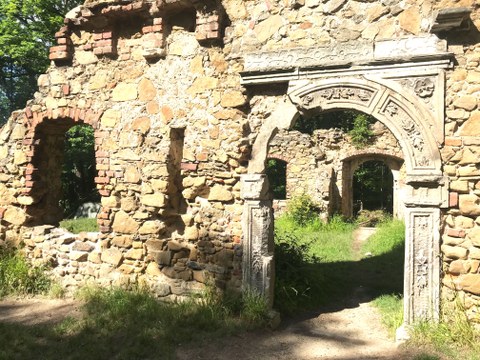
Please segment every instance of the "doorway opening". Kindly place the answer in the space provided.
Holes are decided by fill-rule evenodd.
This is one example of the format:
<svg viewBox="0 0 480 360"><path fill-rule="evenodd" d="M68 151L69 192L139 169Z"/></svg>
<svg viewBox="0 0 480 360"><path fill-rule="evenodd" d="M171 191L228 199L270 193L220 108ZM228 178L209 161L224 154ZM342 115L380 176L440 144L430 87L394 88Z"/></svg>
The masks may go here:
<svg viewBox="0 0 480 360"><path fill-rule="evenodd" d="M355 171L353 175L353 213L354 217L358 215L359 211L366 210L370 211L381 210L393 216L393 186L394 184L392 171L384 162L372 160L362 163Z"/></svg>

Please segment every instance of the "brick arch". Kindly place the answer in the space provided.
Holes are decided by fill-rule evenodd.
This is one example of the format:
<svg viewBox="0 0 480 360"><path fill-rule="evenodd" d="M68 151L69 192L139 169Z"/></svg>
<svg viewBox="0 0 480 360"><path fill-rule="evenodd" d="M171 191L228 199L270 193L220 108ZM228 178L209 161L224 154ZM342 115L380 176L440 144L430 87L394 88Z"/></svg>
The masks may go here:
<svg viewBox="0 0 480 360"><path fill-rule="evenodd" d="M43 207L49 207L51 202L57 201L49 195L59 190L57 180L45 183L45 173L54 170L59 175L63 161L63 154L57 154L62 160L50 158L50 149L54 157L54 150L52 144L62 144L67 130L76 125L88 125L94 129L96 148L98 150L101 135L99 122L102 112L71 107L39 112L34 112L29 108L25 109L24 124L27 129L23 142L24 149L27 156L24 171L25 185L22 191L23 198L27 200L25 206L29 224L56 223L60 216L59 208L54 207L52 213L44 211ZM97 166L102 160L97 157ZM41 158L47 154L48 160ZM42 144L45 140L49 144Z"/></svg>

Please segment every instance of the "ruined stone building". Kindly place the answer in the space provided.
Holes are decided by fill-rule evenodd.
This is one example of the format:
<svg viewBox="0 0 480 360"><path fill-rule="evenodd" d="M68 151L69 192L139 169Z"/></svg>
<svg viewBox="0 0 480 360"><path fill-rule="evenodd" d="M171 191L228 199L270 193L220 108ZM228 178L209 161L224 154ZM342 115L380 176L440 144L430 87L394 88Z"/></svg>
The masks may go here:
<svg viewBox="0 0 480 360"><path fill-rule="evenodd" d="M51 66L38 80L38 91L25 108L14 112L0 133L0 240L23 244L33 262L49 261L65 286L75 287L87 282L106 284L144 283L160 296L175 297L200 289L208 280L223 288L253 287L272 299L274 273L273 252L272 204L265 175L265 159L283 144L272 140L278 132L289 130L300 116L308 118L325 111L348 109L372 115L388 129L398 145L382 149L376 146L338 158L338 166L348 171L367 158L389 159L393 167L404 166L404 184L399 195L406 226L406 243L404 292L406 325L420 319L438 319L441 303L451 301L456 293L463 295L469 317L479 322L480 296L480 6L477 0L103 0L89 1L68 13L50 52ZM65 132L76 124L85 124L95 130L96 180L102 207L98 217L99 232L73 236L54 227L63 216L58 204ZM311 164L312 176L329 177L333 173L320 159Z"/></svg>

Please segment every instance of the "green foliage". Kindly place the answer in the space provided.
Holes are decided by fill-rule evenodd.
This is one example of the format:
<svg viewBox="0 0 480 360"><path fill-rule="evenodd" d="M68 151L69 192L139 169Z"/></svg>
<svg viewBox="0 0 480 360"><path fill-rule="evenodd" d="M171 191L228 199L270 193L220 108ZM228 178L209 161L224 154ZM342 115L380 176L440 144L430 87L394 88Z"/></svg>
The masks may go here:
<svg viewBox="0 0 480 360"><path fill-rule="evenodd" d="M306 194L303 194L290 200L287 205L287 216L295 222L298 226L304 226L318 219L319 213L319 208L317 204L315 204L311 197Z"/></svg>
<svg viewBox="0 0 480 360"><path fill-rule="evenodd" d="M80 218L74 219L64 220L60 222L60 227L65 229L73 234L77 234L81 232L98 232L98 223L96 218Z"/></svg>
<svg viewBox="0 0 480 360"><path fill-rule="evenodd" d="M377 307L381 313L382 319L382 323L385 325L389 332L390 337L394 339L396 330L402 325L403 321L403 299L401 296L394 294L385 294L387 295L382 295L373 301L373 305Z"/></svg>
<svg viewBox="0 0 480 360"><path fill-rule="evenodd" d="M275 267L276 271L275 284L275 308L286 315L309 308L328 303L344 292L344 288L337 286L338 282L342 282L344 286L348 283L349 265L346 261L352 259L352 251L351 247L354 225L343 221L341 217L335 216L326 223L321 222L318 218L301 227L290 217L285 215L275 221Z"/></svg>
<svg viewBox="0 0 480 360"><path fill-rule="evenodd" d="M344 132L352 132L356 127L360 128L353 133L363 134L364 128L364 119L366 119L368 124L373 124L376 120L369 115L350 110L341 110L339 111L323 112L311 117L300 117L294 125L293 129L304 133L313 134L313 131L317 129L328 129L337 128ZM362 120L357 120L358 117L362 117ZM359 135L361 139L363 135Z"/></svg>
<svg viewBox="0 0 480 360"><path fill-rule="evenodd" d="M362 201L364 210L374 210L381 209L389 212L393 212L393 176L392 172L384 162L380 161L367 161L360 165L354 174L352 186L353 186L354 203Z"/></svg>
<svg viewBox="0 0 480 360"><path fill-rule="evenodd" d="M37 87L36 83L38 75L44 72L49 64L48 55L48 49L54 42L54 33L63 25L63 18L67 11L83 2L79 0L0 0L0 125L5 121L13 110L24 107L27 100L31 98Z"/></svg>
<svg viewBox="0 0 480 360"><path fill-rule="evenodd" d="M362 247L362 253L370 253L374 256L390 253L393 250L400 248L399 253L404 251L405 233L405 225L403 221L391 219L383 222L378 225L376 233L372 235ZM399 259L399 265L402 264L401 268L403 269L403 257Z"/></svg>
<svg viewBox="0 0 480 360"><path fill-rule="evenodd" d="M11 250L4 249L0 251L0 297L3 297L7 295L15 295L38 294L46 293L49 289L51 284L51 281L45 272L46 268L44 267L36 267L29 264L21 253Z"/></svg>
<svg viewBox="0 0 480 360"><path fill-rule="evenodd" d="M355 116L353 121L353 125L352 129L348 132L351 138L352 143L358 148L363 148L371 142L374 133L370 129L370 125L372 122L372 118L365 114L359 114Z"/></svg>
<svg viewBox="0 0 480 360"><path fill-rule="evenodd" d="M83 125L77 125L69 129L66 133L64 156L64 162L62 172L62 179L63 197L61 205L67 217L71 216L82 203L89 202L98 202L100 198L94 180L96 175L95 156L94 131L92 127Z"/></svg>
<svg viewBox="0 0 480 360"><path fill-rule="evenodd" d="M388 213L383 210L361 210L358 214L354 222L360 226L369 227L374 227L380 224L385 223L392 220L392 215Z"/></svg>
<svg viewBox="0 0 480 360"><path fill-rule="evenodd" d="M284 234L275 235L275 266L276 270L275 285L275 307L282 313L292 313L303 306L309 303L312 295L316 290L311 288L321 282L320 274L316 273L312 265L319 261L318 257L310 253L311 242L301 242L299 238L292 234Z"/></svg>
<svg viewBox="0 0 480 360"><path fill-rule="evenodd" d="M266 173L270 184L270 188L273 194L274 199L286 199L286 173L287 163L284 161L276 159L268 159L267 162Z"/></svg>
<svg viewBox="0 0 480 360"><path fill-rule="evenodd" d="M437 323L433 322L421 322L414 325L411 331L411 338L407 345L411 347L431 349L435 353L445 355L449 359L457 359L480 360L480 332L474 328L471 322L469 322L465 312L465 309L461 301L458 299L452 306L443 308L441 321Z"/></svg>
<svg viewBox="0 0 480 360"><path fill-rule="evenodd" d="M242 297L230 295L227 298L217 291L211 291L207 294L180 302L160 302L144 289L135 289L128 291L118 288L103 289L93 288L86 288L77 295L83 300L82 317L76 318L68 318L59 324L27 328L11 324L0 324L2 335L0 339L0 359L47 359L51 360L72 359L175 359L175 349L182 345L203 342L215 337L224 337L262 324L264 303L259 296L248 293ZM71 349L75 349L74 356Z"/></svg>

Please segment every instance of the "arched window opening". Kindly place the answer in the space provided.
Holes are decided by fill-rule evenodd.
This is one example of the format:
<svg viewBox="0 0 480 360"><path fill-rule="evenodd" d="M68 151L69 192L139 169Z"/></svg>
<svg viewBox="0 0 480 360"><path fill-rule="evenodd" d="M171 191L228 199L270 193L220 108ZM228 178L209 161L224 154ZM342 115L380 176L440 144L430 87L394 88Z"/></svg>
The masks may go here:
<svg viewBox="0 0 480 360"><path fill-rule="evenodd" d="M393 215L393 173L383 161L371 161L367 161L361 164L354 173L353 178L353 213L355 217L360 210L382 210Z"/></svg>
<svg viewBox="0 0 480 360"><path fill-rule="evenodd" d="M266 172L269 182L271 190L273 194L273 198L277 200L285 200L287 192L287 162L279 159L268 159L267 162Z"/></svg>
<svg viewBox="0 0 480 360"><path fill-rule="evenodd" d="M94 208L98 210L99 195L94 182L96 174L94 130L90 125L76 125L72 119L47 120L36 127L35 147L32 165L35 170L32 176L33 185L31 193L34 202L27 208L31 218L32 225L49 224L57 226L61 220L75 216L79 206L86 203L95 204ZM80 217L86 217L86 214L79 214ZM89 216L96 216L96 210L94 213Z"/></svg>

